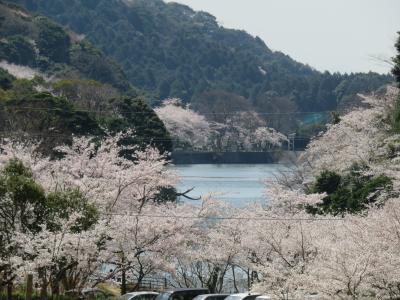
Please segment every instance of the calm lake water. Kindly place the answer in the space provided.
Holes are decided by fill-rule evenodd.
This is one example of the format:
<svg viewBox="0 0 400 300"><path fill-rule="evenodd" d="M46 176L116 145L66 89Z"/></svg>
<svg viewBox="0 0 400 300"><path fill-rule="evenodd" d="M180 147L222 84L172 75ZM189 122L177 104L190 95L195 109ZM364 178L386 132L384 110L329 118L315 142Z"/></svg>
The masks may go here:
<svg viewBox="0 0 400 300"><path fill-rule="evenodd" d="M172 167L178 171L182 178L182 182L178 186L179 191L184 191L194 187L194 190L187 195L194 197L199 197L204 196L210 193L216 193L215 198L229 203L232 205L239 207L255 201L260 202L265 202L266 198L264 192L267 183L275 180L280 171L287 170L287 166L279 164L195 164L193 165L179 165Z"/></svg>

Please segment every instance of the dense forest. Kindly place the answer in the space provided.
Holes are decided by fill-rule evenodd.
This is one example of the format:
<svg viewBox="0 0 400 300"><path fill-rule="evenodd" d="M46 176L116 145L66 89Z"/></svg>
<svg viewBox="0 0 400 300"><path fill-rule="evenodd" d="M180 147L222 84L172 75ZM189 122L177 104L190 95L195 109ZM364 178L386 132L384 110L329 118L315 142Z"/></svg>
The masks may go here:
<svg viewBox="0 0 400 300"><path fill-rule="evenodd" d="M33 16L26 11L12 4L0 2L0 62L0 136L14 134L20 137L23 133L44 138L44 150L70 140L72 135L90 135L100 136L109 133L131 130L135 131L135 139L120 142L145 146L154 143L161 151L172 150L169 136L162 122L156 115L147 102L127 80L124 73L117 63L107 57L87 41L71 31L67 31L52 21L42 16Z"/></svg>
<svg viewBox="0 0 400 300"><path fill-rule="evenodd" d="M42 16L33 16L19 7L0 1L0 34L1 38L0 45L0 58L14 64L22 65L37 69L48 76L91 79L109 84L123 91L133 90L124 73L117 63L107 57L99 50L81 36L69 31L64 30L61 26Z"/></svg>
<svg viewBox="0 0 400 300"><path fill-rule="evenodd" d="M331 120L331 111L345 111L361 102L357 94L375 91L393 80L393 76L373 73L341 74L317 71L309 66L297 62L280 52L270 50L262 40L243 31L223 28L218 23L215 17L205 12L197 12L186 6L157 0L136 1L102 0L91 1L75 0L67 1L55 0L12 0L1 1L0 20L0 60L33 68L49 78L94 80L111 87L121 95L132 97L143 96L144 101L153 106L160 106L163 99L179 97L195 111L203 115L211 122L226 123L235 119L237 114L244 111L258 113L267 125L285 134L296 132L300 143L307 143L309 138L324 129L324 124ZM153 138L165 139L164 134L157 133ZM114 97L112 92L107 101Z"/></svg>
<svg viewBox="0 0 400 300"><path fill-rule="evenodd" d="M295 61L283 53L270 50L259 37L253 37L244 31L227 29L219 25L215 17L205 12L197 12L186 6L175 3L166 3L161 0L97 0L93 1L81 0L11 0L32 11L41 13L84 36L108 55L120 63L132 84L151 93L156 100L171 97L178 97L187 102L194 102L201 106L206 97L212 102L224 97L224 93L230 93L233 101L239 97L246 98L248 106L262 112L321 111L345 107L355 102L357 93L374 91L393 79L389 76L372 73L364 74L332 74L328 72L321 73L308 66Z"/></svg>

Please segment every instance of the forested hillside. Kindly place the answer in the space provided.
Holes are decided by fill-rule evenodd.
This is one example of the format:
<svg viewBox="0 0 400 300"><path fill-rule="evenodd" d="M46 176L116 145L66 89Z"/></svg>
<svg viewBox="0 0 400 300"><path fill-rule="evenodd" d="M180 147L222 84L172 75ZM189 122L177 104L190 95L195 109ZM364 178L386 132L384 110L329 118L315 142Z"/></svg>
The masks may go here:
<svg viewBox="0 0 400 300"><path fill-rule="evenodd" d="M33 16L19 7L0 1L0 59L5 60L11 63L28 66L36 69L49 77L51 76L73 78L84 78L97 80L103 83L109 84L125 92L133 89L127 80L125 74L115 61L108 58L99 50L81 36L78 35L71 31L66 31L60 26L43 16Z"/></svg>
<svg viewBox="0 0 400 300"><path fill-rule="evenodd" d="M47 150L57 145L71 140L72 135L89 135L101 136L105 134L131 130L135 132L135 137L120 142L144 146L150 144L156 145L161 151L172 149L169 136L163 124L148 104L146 99L140 97L136 89L128 82L124 73L117 63L110 59L82 37L71 31L67 31L52 21L40 15L35 16L15 5L0 1L0 137L13 135L22 137L25 133L32 137L40 137L43 141L43 150Z"/></svg>
<svg viewBox="0 0 400 300"><path fill-rule="evenodd" d="M393 79L389 76L374 74L339 74L321 73L308 66L295 61L285 54L270 50L259 37L254 37L242 31L223 28L218 23L215 17L205 12L197 12L186 6L175 3L166 3L161 0L70 0L11 0L24 6L29 10L42 13L81 34L121 64L131 83L145 90L153 93L155 99L163 99L169 97L178 97L187 102L194 102L203 112L210 112L214 108L203 108L204 102L217 102L229 92L229 101L233 102L241 97L245 99L246 105L260 112L281 112L333 110L353 105L357 92L371 92Z"/></svg>

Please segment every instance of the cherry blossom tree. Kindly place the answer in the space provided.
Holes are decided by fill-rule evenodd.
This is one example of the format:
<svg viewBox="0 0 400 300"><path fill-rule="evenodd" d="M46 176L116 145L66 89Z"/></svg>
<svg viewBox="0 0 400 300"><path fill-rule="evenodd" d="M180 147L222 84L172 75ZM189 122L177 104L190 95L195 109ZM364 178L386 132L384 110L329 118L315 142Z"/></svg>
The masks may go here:
<svg viewBox="0 0 400 300"><path fill-rule="evenodd" d="M156 149L149 147L143 151L136 150L134 146L118 146L121 135L108 137L99 144L93 139L84 137L75 137L72 146L61 146L55 149L64 157L59 160L52 160L47 157L43 157L37 152L37 143L17 143L7 142L2 146L3 152L0 158L0 167L13 158L19 159L26 166L32 170L34 178L44 186L46 190L51 191L66 190L70 188L76 188L88 199L99 207L103 212L128 211L134 212L147 203L153 201L161 188L173 186L178 181L178 176L172 171L167 168L167 157ZM119 154L124 151L130 150L134 151L133 160L128 159Z"/></svg>
<svg viewBox="0 0 400 300"><path fill-rule="evenodd" d="M155 109L155 111L159 117L163 122L175 141L175 147L186 147L188 146L199 149L205 149L208 145L208 140L211 133L210 123L201 115L190 109L190 108L183 105L180 99L165 99L161 106Z"/></svg>
<svg viewBox="0 0 400 300"><path fill-rule="evenodd" d="M40 232L36 233L16 233L14 238L18 241L21 251L16 255L21 257L23 261L18 271L21 279L28 274L34 274L35 281L40 282L41 290L41 295L45 297L50 286L53 295L58 295L60 291L60 285L62 284L65 290L78 289L84 288L88 281L99 272L101 265L110 261L111 257L110 253L105 246L107 242L105 238L108 233L107 227L103 221L99 222L87 230L77 230L77 223L82 216L78 213L70 216L68 219L59 220L60 226L57 230L44 226Z"/></svg>
<svg viewBox="0 0 400 300"><path fill-rule="evenodd" d="M39 233L29 232L25 233L35 244L24 243L28 249L22 249L23 257L29 257L38 263L35 271L44 270L48 267L54 271L59 259L63 260L63 270L68 265L74 264L74 274L70 274L71 278L75 276L75 284L82 287L90 275L84 275L81 269L90 270L92 275L96 268L87 266L98 266L106 261L94 246L99 244L101 236L105 235L111 238L106 253L111 254L107 260L114 262L120 258L120 251L114 251L116 243L124 249L130 249L136 257L143 256L147 264L158 265L160 260L160 255L149 255L149 253L157 253L156 244L166 240L178 228L169 222L144 222L141 218L144 213L160 212L165 208L154 201L161 188L173 186L179 178L174 173L166 168L166 156L149 147L143 151L134 151L133 160L129 160L120 155L121 151L136 149L118 146L118 142L121 136L107 138L99 143L89 138L75 138L72 146L62 146L56 149L64 158L57 160L53 160L38 153L36 144L5 141L2 146L3 151L0 157L0 169L13 159L18 159L26 166L31 169L33 178L40 182L48 193L76 189L92 204L98 208L101 217L98 224L105 224L107 229L98 234L94 234L92 230L97 230L96 226L84 232L71 232L70 227L65 224L60 229L55 231L45 227ZM143 233L133 246L129 248L131 244L131 237L119 234L122 229ZM40 275L44 289L57 275L47 274ZM83 254L85 263L77 263L77 253ZM136 215L136 222L128 222L131 214ZM69 253L55 251L60 247ZM47 253L45 259L39 255L43 252ZM117 214L128 214L124 219ZM90 259L99 258L95 263ZM19 253L15 253L16 258L20 257ZM127 257L132 253L126 253Z"/></svg>
<svg viewBox="0 0 400 300"><path fill-rule="evenodd" d="M393 299L399 296L399 263L400 255L397 250L399 243L398 237L400 204L398 199L391 199L382 207L372 207L366 215L348 215L342 218L329 216L321 217L316 217L299 210L291 210L289 214L268 209L253 208L254 217L249 220L244 236L244 244L249 248L251 256L248 260L249 267L258 273L252 290L275 296L279 299L305 299L309 296L314 295L319 299L345 299L384 298Z"/></svg>
<svg viewBox="0 0 400 300"><path fill-rule="evenodd" d="M6 70L12 75L19 79L27 79L31 80L32 79L36 76L42 76L39 72L31 68L26 66L18 65L17 65L4 60L0 61L0 68L2 68Z"/></svg>
<svg viewBox="0 0 400 300"><path fill-rule="evenodd" d="M287 141L287 137L271 128L267 127L266 122L255 112L241 112L233 113L225 118L225 122L221 123L213 121L209 121L203 116L183 105L180 99L166 99L160 107L154 110L163 121L171 134L175 138L176 147L185 147L189 145L194 148L205 150L218 151L251 151L255 150L260 151L264 151L274 147L281 147L283 142Z"/></svg>
<svg viewBox="0 0 400 300"><path fill-rule="evenodd" d="M44 221L46 210L46 198L43 190L39 185L35 183L29 171L18 160L10 160L4 168L0 168L0 270L0 287L7 285L9 290L17 276L16 273L21 263L21 258L14 255L19 249L15 234L19 232L27 233L28 232L37 232Z"/></svg>
<svg viewBox="0 0 400 300"><path fill-rule="evenodd" d="M247 267L255 272L253 290L271 295L280 299L292 299L292 297L304 297L309 295L309 290L303 289L304 279L312 271L313 263L318 253L316 242L320 232L315 230L315 217L308 214L303 210L304 205L319 203L325 195L315 194L307 195L301 190L289 190L278 184L273 184L268 191L269 200L267 207L257 203L248 207L246 212L247 220L244 224L246 228L243 235L243 246L247 251ZM329 222L329 217L319 219L324 222Z"/></svg>
<svg viewBox="0 0 400 300"><path fill-rule="evenodd" d="M248 111L250 112L241 112L235 113L226 118L225 123L212 123L213 133L211 137L211 141L213 148L222 151L267 151L272 148L281 147L283 143L287 141L287 137L283 134L278 132L274 129L267 126L267 122L260 117L256 112Z"/></svg>
<svg viewBox="0 0 400 300"><path fill-rule="evenodd" d="M202 217L207 216L207 218L202 220L192 229L192 233L186 235L186 244L185 251L175 258L175 270L172 276L176 286L183 287L203 287L208 289L212 292L219 292L226 290L234 289L238 292L238 286L237 277L239 273L243 275L242 268L242 247L241 243L244 227L241 220L235 218L238 214L238 209L229 206L229 205L215 201L210 197L203 202L203 210Z"/></svg>
<svg viewBox="0 0 400 300"><path fill-rule="evenodd" d="M302 170L306 175L303 185L324 170L332 170L341 174L347 174L354 164L363 165L361 172L367 175L375 176L383 174L391 178L394 189L389 193L383 193L378 205L371 206L366 213L355 215L345 215L339 218L329 215L316 217L302 211L305 206L318 204L324 199L324 194L306 194L307 187L297 184L292 187L275 185L270 188L269 193L270 201L267 207L253 208L252 231L247 231L245 237L249 246L253 240L252 255L248 260L251 268L257 271L258 277L252 289L268 294L272 294L281 299L304 299L312 294L319 299L345 299L384 298L393 299L398 297L400 280L398 276L400 254L395 250L398 246L399 199L398 195L399 177L399 136L392 132L390 126L390 116L398 91L389 87L385 96L364 96L364 102L369 105L365 108L360 108L345 115L338 124L330 125L327 131L313 141L302 157ZM265 224L261 225L258 216L262 216Z"/></svg>
<svg viewBox="0 0 400 300"><path fill-rule="evenodd" d="M113 233L111 242L108 250L115 254L112 262L122 271L122 284L125 284L127 274L131 276L135 281L138 288L144 278L149 275L168 273L174 273L174 259L183 255L187 248L186 247L187 240L191 233L196 228L198 221L197 216L202 215L202 211L191 205L185 204L175 205L177 204L147 204L134 214L119 214L112 217L109 230ZM123 291L126 287L122 285L122 289Z"/></svg>
<svg viewBox="0 0 400 300"><path fill-rule="evenodd" d="M344 116L338 124L330 125L328 131L313 141L302 158L303 186L300 181L291 186L275 184L268 187L268 203L251 205L240 210L207 198L198 205L175 203L160 203L156 200L162 188L174 186L179 180L179 175L167 168L167 157L150 147L140 151L131 146L119 145L120 136L106 138L100 141L82 137L73 139L73 144L55 148L61 159L51 159L40 154L35 143L23 143L7 140L1 144L0 171L13 160L17 160L30 170L31 178L41 185L47 198L52 193L76 190L92 205L96 206L99 213L98 220L83 229L77 230L76 221L83 216L74 212L63 218L54 218L58 226L47 223L40 224L38 230L23 230L19 223L14 226L15 234L10 235L0 257L0 283L10 280L21 280L24 274L32 273L44 289L50 287L56 295L58 285L81 288L91 280L93 284L105 278L97 278L100 266L105 263L115 264L115 271L139 284L147 275L167 274L176 286L206 287L213 291L222 291L232 284L234 289L240 289L236 276L242 278L247 275L252 290L271 295L279 299L304 299L313 295L320 299L396 298L400 296L400 233L399 168L400 146L399 137L391 132L389 117L393 104L392 100L397 91L389 89L385 96L363 97L368 107L358 109ZM383 174L391 178L394 186L390 193L382 193L382 199L362 213L337 216L307 214L304 207L321 203L326 194L310 194L306 184L323 170L331 170L343 174L349 173L352 164L363 164L362 172L373 176ZM260 133L262 141L277 145L285 138L275 131L256 125L254 132L242 125L235 131L236 137L243 136L242 143L253 133ZM249 145L240 144L238 149L251 149L253 140L248 140ZM126 150L133 154L133 159L128 159L120 154ZM4 193L2 201L7 204L12 195ZM8 233L6 228L0 234Z"/></svg>
<svg viewBox="0 0 400 300"><path fill-rule="evenodd" d="M347 298L354 299L371 297L392 299L399 296L399 262L400 256L397 250L399 242L398 232L399 224L399 198L388 201L383 208L372 207L367 216L346 216L342 222L335 223L324 227L317 242L320 254L314 263L313 273L308 280L308 285L331 298Z"/></svg>
<svg viewBox="0 0 400 300"><path fill-rule="evenodd" d="M274 147L281 147L284 142L288 142L288 137L283 134L279 132L272 128L266 127L258 127L252 135L253 145L254 143L256 149L260 149L262 150L266 149L270 149Z"/></svg>
<svg viewBox="0 0 400 300"><path fill-rule="evenodd" d="M301 160L304 168L309 169L314 176L324 170L336 171L340 173L349 170L353 164L371 165L378 156L390 150L390 140L397 137L393 136L391 132L390 115L393 109L398 92L398 90L392 87L388 87L387 93L382 96L375 95L369 96L363 96L363 102L369 107L365 108L358 108L341 117L341 122L328 126L328 130L312 141L305 152Z"/></svg>

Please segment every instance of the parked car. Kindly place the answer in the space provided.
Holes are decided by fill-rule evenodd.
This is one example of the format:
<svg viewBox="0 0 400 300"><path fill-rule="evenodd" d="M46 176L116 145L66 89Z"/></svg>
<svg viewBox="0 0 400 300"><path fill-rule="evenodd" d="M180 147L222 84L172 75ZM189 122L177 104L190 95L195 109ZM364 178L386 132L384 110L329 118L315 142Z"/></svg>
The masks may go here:
<svg viewBox="0 0 400 300"><path fill-rule="evenodd" d="M246 293L239 293L237 294L233 294L224 299L227 300L254 300L258 297L263 295L260 294Z"/></svg>
<svg viewBox="0 0 400 300"><path fill-rule="evenodd" d="M204 294L202 295L197 296L192 300L224 300L225 298L229 296L229 294Z"/></svg>
<svg viewBox="0 0 400 300"><path fill-rule="evenodd" d="M147 291L142 291L140 292L133 292L122 295L121 298L123 300L155 300L159 293L155 292Z"/></svg>
<svg viewBox="0 0 400 300"><path fill-rule="evenodd" d="M267 295L263 295L256 297L256 300L271 300L271 297Z"/></svg>
<svg viewBox="0 0 400 300"><path fill-rule="evenodd" d="M209 293L208 289L192 289L186 288L188 289L176 289L168 291L162 293L157 296L156 300L193 300L196 296L200 295L209 294Z"/></svg>
<svg viewBox="0 0 400 300"><path fill-rule="evenodd" d="M72 298L79 299L97 299L101 298L104 299L113 297L113 295L107 293L97 288L85 288L80 291L78 290L69 290L65 292L65 295Z"/></svg>

